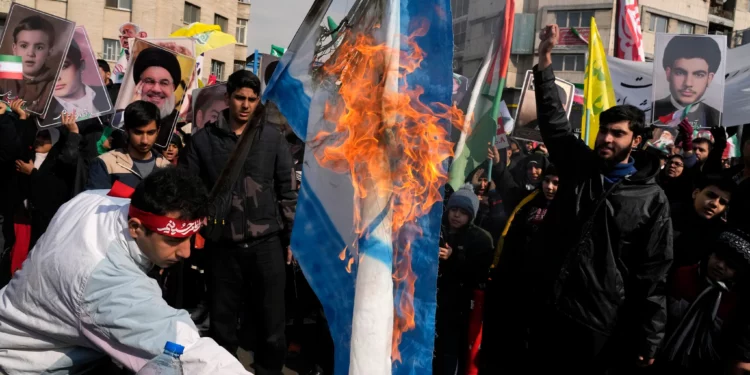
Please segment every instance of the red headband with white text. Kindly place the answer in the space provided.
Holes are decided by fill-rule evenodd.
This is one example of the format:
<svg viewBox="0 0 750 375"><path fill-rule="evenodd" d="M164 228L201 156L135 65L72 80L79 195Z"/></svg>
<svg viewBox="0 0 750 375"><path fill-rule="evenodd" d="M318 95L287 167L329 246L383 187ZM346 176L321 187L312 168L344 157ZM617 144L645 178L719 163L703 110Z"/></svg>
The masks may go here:
<svg viewBox="0 0 750 375"><path fill-rule="evenodd" d="M146 212L131 205L129 206L129 217L139 219L146 228L154 232L167 236L177 238L187 238L193 235L199 231L202 223L201 219L189 221L161 216Z"/></svg>

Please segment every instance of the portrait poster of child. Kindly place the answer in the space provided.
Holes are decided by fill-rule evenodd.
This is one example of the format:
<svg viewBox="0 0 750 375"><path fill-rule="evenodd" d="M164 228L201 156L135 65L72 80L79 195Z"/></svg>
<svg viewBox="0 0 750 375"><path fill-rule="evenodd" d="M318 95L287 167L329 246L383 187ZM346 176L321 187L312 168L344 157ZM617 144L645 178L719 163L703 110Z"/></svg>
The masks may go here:
<svg viewBox="0 0 750 375"><path fill-rule="evenodd" d="M55 83L52 103L43 119L38 119L37 123L40 128L55 126L61 126L62 113L76 113L76 121L82 121L92 118L112 113L114 108L111 102L105 85L99 72L98 64L84 27L77 26L61 70Z"/></svg>
<svg viewBox="0 0 750 375"><path fill-rule="evenodd" d="M74 33L75 23L13 2L10 9L0 46L0 54L21 56L22 62L23 80L0 79L0 94L5 102L18 97L25 101L25 108L28 112L42 116L45 114L51 102L55 83Z"/></svg>

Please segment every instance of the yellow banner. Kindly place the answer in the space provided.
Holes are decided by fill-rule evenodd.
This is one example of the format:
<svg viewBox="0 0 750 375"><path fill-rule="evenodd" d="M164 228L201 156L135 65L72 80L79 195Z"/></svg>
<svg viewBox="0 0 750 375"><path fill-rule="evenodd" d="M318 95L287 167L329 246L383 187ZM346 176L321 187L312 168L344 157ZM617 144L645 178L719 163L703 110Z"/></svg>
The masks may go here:
<svg viewBox="0 0 750 375"><path fill-rule="evenodd" d="M582 121L582 137L593 150L599 127L599 114L604 111L616 105L616 101L608 67L606 57L606 53L599 34L594 17L592 17L589 41L588 60L586 67L584 83L584 108L585 112Z"/></svg>

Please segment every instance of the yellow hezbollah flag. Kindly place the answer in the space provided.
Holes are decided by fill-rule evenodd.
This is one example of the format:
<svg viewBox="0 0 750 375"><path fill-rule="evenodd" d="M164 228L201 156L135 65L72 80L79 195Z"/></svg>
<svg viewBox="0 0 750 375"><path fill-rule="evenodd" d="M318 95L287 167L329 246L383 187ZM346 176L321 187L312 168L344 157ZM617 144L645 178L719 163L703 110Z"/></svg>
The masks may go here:
<svg viewBox="0 0 750 375"><path fill-rule="evenodd" d="M616 101L608 67L605 50L598 32L594 17L592 17L591 22L590 35L589 39L588 60L585 73L584 86L584 101L585 115L582 120L582 136L587 145L593 149L596 137L599 130L599 114L604 111L616 105Z"/></svg>

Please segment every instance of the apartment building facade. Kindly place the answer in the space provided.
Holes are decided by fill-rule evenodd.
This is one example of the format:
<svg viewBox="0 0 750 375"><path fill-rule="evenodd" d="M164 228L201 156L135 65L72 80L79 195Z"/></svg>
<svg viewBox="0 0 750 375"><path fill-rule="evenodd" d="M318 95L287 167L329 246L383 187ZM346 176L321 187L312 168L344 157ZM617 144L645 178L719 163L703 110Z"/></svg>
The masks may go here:
<svg viewBox="0 0 750 375"><path fill-rule="evenodd" d="M531 69L538 60L539 32L544 25L556 23L561 27L561 42L553 52L553 64L558 76L574 83L583 83L587 46L572 33L572 27L588 38L591 16L595 18L600 35L609 55L614 55L616 15L617 0L516 0L514 37L507 80L506 103L517 103L518 88L522 86L525 72ZM653 0L639 0L644 47L647 60L653 59L655 33L712 34L726 35L729 48L750 43L750 0L685 0L675 1ZM454 25L454 68L458 73L471 77L476 73L493 37L495 23L504 8L505 0L452 0Z"/></svg>
<svg viewBox="0 0 750 375"><path fill-rule="evenodd" d="M246 55L247 27L250 11L250 0L59 0L16 0L16 2L57 16L69 19L85 27L94 51L98 57L107 60L113 66L120 52L119 35L119 26L127 22L138 24L151 37L167 37L176 30L193 22L219 25L224 32L234 35L238 44L210 51L205 54L204 67L201 78L206 80L210 74L215 74L219 80L225 80L233 71L244 68ZM0 0L0 24L3 28L12 0Z"/></svg>

